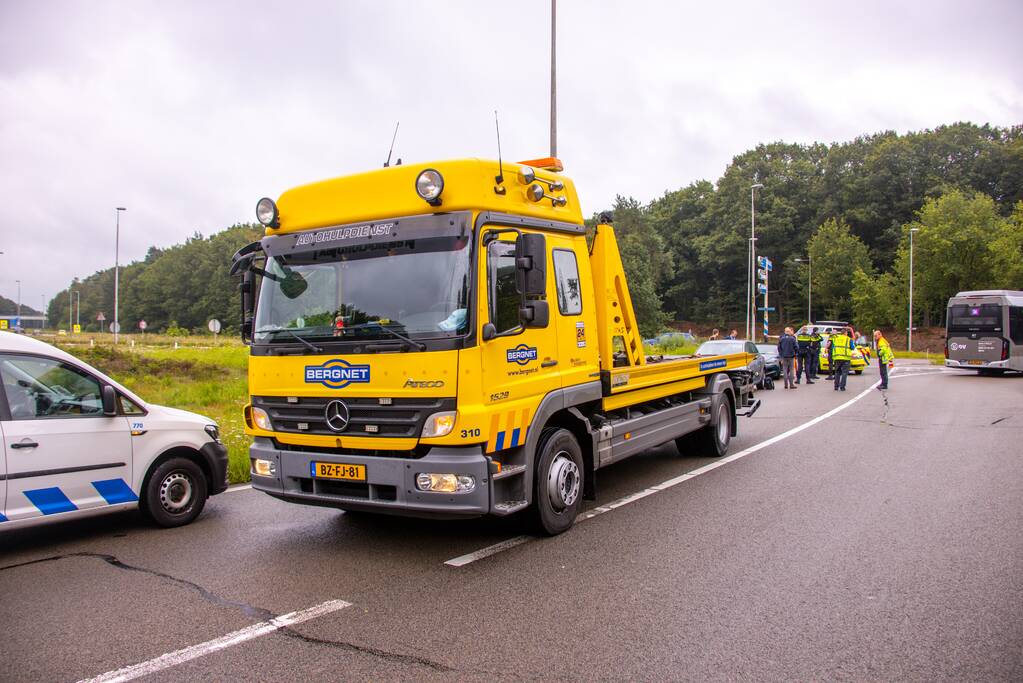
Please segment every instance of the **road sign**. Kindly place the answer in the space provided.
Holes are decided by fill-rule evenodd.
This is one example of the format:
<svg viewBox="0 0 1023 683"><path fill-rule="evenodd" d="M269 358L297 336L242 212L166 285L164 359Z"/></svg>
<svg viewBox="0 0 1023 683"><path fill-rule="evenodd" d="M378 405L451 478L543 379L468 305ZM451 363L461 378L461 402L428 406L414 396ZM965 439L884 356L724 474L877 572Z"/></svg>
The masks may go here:
<svg viewBox="0 0 1023 683"><path fill-rule="evenodd" d="M143 331L147 330L147 322L144 320L140 320L138 324L139 329Z"/></svg>
<svg viewBox="0 0 1023 683"><path fill-rule="evenodd" d="M81 326L80 324L77 324L73 325L73 333L76 334L80 334L81 332Z"/></svg>
<svg viewBox="0 0 1023 683"><path fill-rule="evenodd" d="M768 271L763 269L758 269L758 276L761 281L765 281L765 283L768 279Z"/></svg>
<svg viewBox="0 0 1023 683"><path fill-rule="evenodd" d="M108 327L111 333L119 333L121 329L119 322L111 322Z"/></svg>
<svg viewBox="0 0 1023 683"><path fill-rule="evenodd" d="M758 256L757 259L759 267L768 270L768 271L773 270L773 264L771 260L766 257Z"/></svg>
<svg viewBox="0 0 1023 683"><path fill-rule="evenodd" d="M211 319L208 324L208 328L212 333L217 334L221 331L221 322L217 319Z"/></svg>
<svg viewBox="0 0 1023 683"><path fill-rule="evenodd" d="M97 314L96 320L99 322L102 322L106 320L104 313L102 311Z"/></svg>
<svg viewBox="0 0 1023 683"><path fill-rule="evenodd" d="M8 329L8 320L6 319L0 319L0 330L4 330Z"/></svg>
<svg viewBox="0 0 1023 683"><path fill-rule="evenodd" d="M766 311L773 312L775 311L775 307L758 307L757 310L760 311Z"/></svg>
<svg viewBox="0 0 1023 683"><path fill-rule="evenodd" d="M768 290L768 289L767 285L760 283L758 283L758 292L763 294L767 294Z"/></svg>

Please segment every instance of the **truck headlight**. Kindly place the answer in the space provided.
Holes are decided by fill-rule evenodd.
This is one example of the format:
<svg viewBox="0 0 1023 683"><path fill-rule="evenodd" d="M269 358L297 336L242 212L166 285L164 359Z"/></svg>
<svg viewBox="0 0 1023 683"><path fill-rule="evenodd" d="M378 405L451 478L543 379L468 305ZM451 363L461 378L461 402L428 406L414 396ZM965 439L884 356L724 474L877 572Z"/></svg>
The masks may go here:
<svg viewBox="0 0 1023 683"><path fill-rule="evenodd" d="M423 199L432 205L440 205L439 199L444 187L444 181L442 175L437 171L433 169L425 169L417 175L416 184L416 190L418 195Z"/></svg>
<svg viewBox="0 0 1023 683"><path fill-rule="evenodd" d="M276 472L276 468L273 461L262 459L253 459L252 464L252 470L254 474L261 476L268 477L275 476Z"/></svg>
<svg viewBox="0 0 1023 683"><path fill-rule="evenodd" d="M448 412L441 412L430 415L425 422L422 433L423 438L446 436L453 430L456 418L456 412L452 411Z"/></svg>
<svg viewBox="0 0 1023 683"><path fill-rule="evenodd" d="M467 493L473 491L476 485L475 477L470 475L447 473L417 473L416 478L416 486L418 490L432 492L455 493Z"/></svg>
<svg viewBox="0 0 1023 683"><path fill-rule="evenodd" d="M262 225L273 228L279 227L279 216L278 209L275 203L272 199L264 197L258 201L256 209L257 219Z"/></svg>
<svg viewBox="0 0 1023 683"><path fill-rule="evenodd" d="M251 407L251 413L252 421L257 428L268 431L272 431L273 427L269 415L266 410L258 407Z"/></svg>
<svg viewBox="0 0 1023 683"><path fill-rule="evenodd" d="M221 443L219 429L216 424L209 424L204 426L204 430L211 438L215 443Z"/></svg>

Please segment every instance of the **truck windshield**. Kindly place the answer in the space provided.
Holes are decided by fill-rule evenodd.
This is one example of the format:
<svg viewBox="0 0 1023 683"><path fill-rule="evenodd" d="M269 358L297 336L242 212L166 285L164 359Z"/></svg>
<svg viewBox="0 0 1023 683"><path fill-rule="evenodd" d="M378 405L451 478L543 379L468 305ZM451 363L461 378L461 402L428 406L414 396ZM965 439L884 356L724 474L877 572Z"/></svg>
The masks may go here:
<svg viewBox="0 0 1023 683"><path fill-rule="evenodd" d="M254 339L260 343L294 342L296 338L394 338L399 335L416 338L445 338L464 334L468 329L469 282L470 278L469 238L460 237L433 237L303 251L268 258L258 298Z"/></svg>
<svg viewBox="0 0 1023 683"><path fill-rule="evenodd" d="M1001 332L1002 326L1002 306L998 304L952 304L948 310L948 332Z"/></svg>

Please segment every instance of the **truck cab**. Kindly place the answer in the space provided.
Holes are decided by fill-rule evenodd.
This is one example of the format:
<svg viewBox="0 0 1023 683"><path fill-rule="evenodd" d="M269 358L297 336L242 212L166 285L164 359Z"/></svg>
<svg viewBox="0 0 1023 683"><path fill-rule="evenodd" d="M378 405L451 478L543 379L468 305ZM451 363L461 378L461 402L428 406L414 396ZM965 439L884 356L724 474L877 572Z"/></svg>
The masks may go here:
<svg viewBox="0 0 1023 683"><path fill-rule="evenodd" d="M522 163L507 170L502 163L472 159L393 167L301 186L260 202L256 210L267 235L237 253L232 269L242 276L243 337L251 344L249 368L250 403L245 408L254 488L291 502L397 514L443 517L505 515L533 506L542 530L555 534L571 526L583 496L593 494L593 471L636 450L635 445L654 446L695 431L719 433L718 423L727 421L723 446L735 431L735 411L757 407L744 380L745 354L719 358L663 359L654 364L645 359L611 225L586 229L574 185L555 158ZM615 424L636 427L617 434ZM686 404L686 411L662 412Z"/></svg>

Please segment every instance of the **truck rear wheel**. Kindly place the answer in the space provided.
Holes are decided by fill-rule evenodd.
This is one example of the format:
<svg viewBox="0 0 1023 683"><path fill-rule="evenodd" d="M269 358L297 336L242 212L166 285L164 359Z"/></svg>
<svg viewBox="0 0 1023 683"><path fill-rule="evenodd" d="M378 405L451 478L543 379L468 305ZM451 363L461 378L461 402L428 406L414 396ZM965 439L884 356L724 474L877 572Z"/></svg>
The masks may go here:
<svg viewBox="0 0 1023 683"><path fill-rule="evenodd" d="M719 457L726 454L731 439L731 403L726 394L721 394L712 409L712 420L702 428L676 439L676 445L681 455L689 455L707 457Z"/></svg>
<svg viewBox="0 0 1023 683"><path fill-rule="evenodd" d="M533 509L536 525L541 532L553 536L568 530L573 524L581 506L583 487L583 464L581 450L573 434L565 429L556 429L541 436L538 452L538 463L533 488Z"/></svg>

